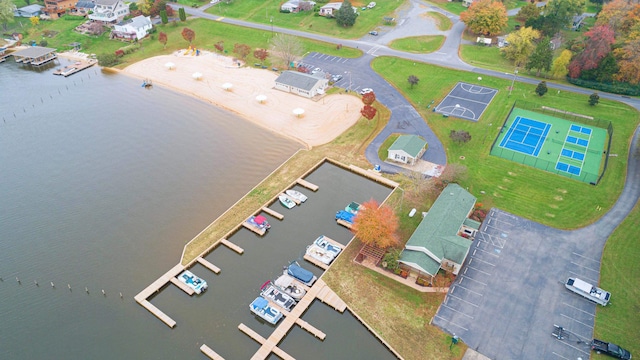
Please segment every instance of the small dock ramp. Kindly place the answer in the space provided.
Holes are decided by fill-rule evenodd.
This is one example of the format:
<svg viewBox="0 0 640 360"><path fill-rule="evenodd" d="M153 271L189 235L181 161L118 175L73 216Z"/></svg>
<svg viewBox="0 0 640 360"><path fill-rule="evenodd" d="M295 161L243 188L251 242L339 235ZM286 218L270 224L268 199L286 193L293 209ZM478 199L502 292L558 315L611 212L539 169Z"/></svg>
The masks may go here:
<svg viewBox="0 0 640 360"><path fill-rule="evenodd" d="M332 307L341 313L345 311L347 306L345 302L334 292L320 279L318 279L319 285L322 286L316 295L316 299L317 298L324 303Z"/></svg>
<svg viewBox="0 0 640 360"><path fill-rule="evenodd" d="M315 192L316 191L317 191L319 187L318 186L307 181L301 178L298 178L296 182L300 185Z"/></svg>
<svg viewBox="0 0 640 360"><path fill-rule="evenodd" d="M207 260L201 257L198 257L196 260L202 265L217 274L219 274L221 270L216 266Z"/></svg>
<svg viewBox="0 0 640 360"><path fill-rule="evenodd" d="M210 348L205 344L203 344L200 348L201 352L211 359L214 360L225 360L225 359Z"/></svg>
<svg viewBox="0 0 640 360"><path fill-rule="evenodd" d="M221 243L239 254L243 254L244 250L242 248L231 242L226 239L221 239Z"/></svg>

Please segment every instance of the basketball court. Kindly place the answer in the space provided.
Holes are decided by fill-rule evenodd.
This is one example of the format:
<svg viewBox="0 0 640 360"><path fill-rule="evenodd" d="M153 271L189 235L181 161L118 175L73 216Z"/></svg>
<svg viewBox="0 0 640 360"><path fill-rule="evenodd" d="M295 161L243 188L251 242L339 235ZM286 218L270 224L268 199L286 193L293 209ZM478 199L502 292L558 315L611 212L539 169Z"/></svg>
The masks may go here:
<svg viewBox="0 0 640 360"><path fill-rule="evenodd" d="M497 93L498 90L477 85L459 82L433 111L445 115L474 121L478 121L483 113Z"/></svg>

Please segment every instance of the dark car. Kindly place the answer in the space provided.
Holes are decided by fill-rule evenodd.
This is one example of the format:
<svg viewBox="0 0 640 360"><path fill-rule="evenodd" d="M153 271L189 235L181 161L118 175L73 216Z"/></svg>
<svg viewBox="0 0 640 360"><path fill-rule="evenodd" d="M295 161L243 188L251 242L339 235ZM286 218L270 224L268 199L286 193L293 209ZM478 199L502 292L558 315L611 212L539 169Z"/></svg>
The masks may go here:
<svg viewBox="0 0 640 360"><path fill-rule="evenodd" d="M622 348L615 344L596 339L593 339L591 343L591 349L599 354L602 353L618 359L627 360L633 359L631 355L627 350Z"/></svg>

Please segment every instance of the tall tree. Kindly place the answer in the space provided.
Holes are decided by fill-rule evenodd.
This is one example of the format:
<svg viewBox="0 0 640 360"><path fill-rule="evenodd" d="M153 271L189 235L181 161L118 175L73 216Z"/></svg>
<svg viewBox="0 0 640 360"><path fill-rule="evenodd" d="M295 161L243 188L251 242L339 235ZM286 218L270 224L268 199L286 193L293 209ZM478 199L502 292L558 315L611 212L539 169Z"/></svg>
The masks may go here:
<svg viewBox="0 0 640 360"><path fill-rule="evenodd" d="M414 85L418 84L419 80L420 80L417 76L413 75L410 75L407 80L409 82L411 89L412 89Z"/></svg>
<svg viewBox="0 0 640 360"><path fill-rule="evenodd" d="M167 34L164 32L160 32L158 38L159 42L163 44L163 49L166 49L166 44L168 40Z"/></svg>
<svg viewBox="0 0 640 360"><path fill-rule="evenodd" d="M238 55L238 57L244 60L251 52L251 48L248 46L249 45L236 43L235 45L234 43L234 48L233 52Z"/></svg>
<svg viewBox="0 0 640 360"><path fill-rule="evenodd" d="M636 86L640 81L640 37L633 40L628 41L622 48L614 50L614 53L618 59L619 71L615 77L617 81L627 82Z"/></svg>
<svg viewBox="0 0 640 360"><path fill-rule="evenodd" d="M600 98L598 94L596 93L594 93L590 95L588 103L590 104L588 105L594 106L598 104L599 102L599 98Z"/></svg>
<svg viewBox="0 0 640 360"><path fill-rule="evenodd" d="M193 40L195 40L195 33L194 31L190 29L185 27L182 31L181 34L183 38L187 41L188 41L190 46L192 45Z"/></svg>
<svg viewBox="0 0 640 360"><path fill-rule="evenodd" d="M219 52L222 53L224 50L224 41L221 40L214 44L215 49Z"/></svg>
<svg viewBox="0 0 640 360"><path fill-rule="evenodd" d="M369 105L365 105L361 110L361 115L365 117L368 120L372 120L375 116L377 112L377 109Z"/></svg>
<svg viewBox="0 0 640 360"><path fill-rule="evenodd" d="M561 53L553 62L551 70L551 76L555 78L562 78L566 76L568 72L568 66L571 60L573 54L570 50L565 49Z"/></svg>
<svg viewBox="0 0 640 360"><path fill-rule="evenodd" d="M261 61L261 63L265 63L264 62L269 55L268 51L266 49L262 49L258 48L259 49L255 49L253 54L255 58Z"/></svg>
<svg viewBox="0 0 640 360"><path fill-rule="evenodd" d="M519 11L516 16L517 19L523 21L527 21L530 19L534 19L539 17L541 12L540 8L534 3L528 3L528 4L522 7Z"/></svg>
<svg viewBox="0 0 640 360"><path fill-rule="evenodd" d="M580 15L584 12L585 4L585 0L551 0L545 5L544 10L545 16L556 18L560 26L569 26L572 22L574 16Z"/></svg>
<svg viewBox="0 0 640 360"><path fill-rule="evenodd" d="M387 205L380 205L373 199L362 204L362 206L354 220L352 230L357 238L361 240L364 244L384 249L396 245L398 241L397 231L399 226L399 221L392 208Z"/></svg>
<svg viewBox="0 0 640 360"><path fill-rule="evenodd" d="M607 25L599 25L601 26L596 26L589 31L585 33L585 49L573 59L569 66L569 75L573 78L579 77L582 71L593 69L597 67L599 63L605 56L611 52L611 46L614 42L614 34L612 29Z"/></svg>
<svg viewBox="0 0 640 360"><path fill-rule="evenodd" d="M548 89L546 82L547 81L541 81L537 86L535 90L536 94L537 94L541 97L547 93Z"/></svg>
<svg viewBox="0 0 640 360"><path fill-rule="evenodd" d="M365 93L362 97L362 102L366 105L371 105L375 102L376 98L375 94L372 90L371 92Z"/></svg>
<svg viewBox="0 0 640 360"><path fill-rule="evenodd" d="M341 6L337 11L335 15L337 24L344 27L350 27L354 25L356 20L357 15L350 1L348 0L344 0Z"/></svg>
<svg viewBox="0 0 640 360"><path fill-rule="evenodd" d="M540 72L543 71L548 72L551 68L553 56L553 51L549 37L545 37L538 42L534 51L530 56L528 61L526 65L526 70L536 70L536 75L540 77Z"/></svg>
<svg viewBox="0 0 640 360"><path fill-rule="evenodd" d="M525 65L529 57L536 47L535 42L540 36L540 32L530 27L524 27L517 31L510 33L506 38L508 45L500 49L506 58L513 61L515 65L519 67Z"/></svg>
<svg viewBox="0 0 640 360"><path fill-rule="evenodd" d="M179 9L179 18L182 22L186 21L186 13L184 8L182 7L180 8Z"/></svg>
<svg viewBox="0 0 640 360"><path fill-rule="evenodd" d="M162 10L164 11L160 11L160 16L162 25L163 24L167 24L168 22L168 16L166 10Z"/></svg>
<svg viewBox="0 0 640 360"><path fill-rule="evenodd" d="M620 36L628 13L632 11L634 5L625 0L613 0L603 6L597 17L595 26L602 25L609 25L614 32L615 36Z"/></svg>
<svg viewBox="0 0 640 360"><path fill-rule="evenodd" d="M502 2L490 0L480 0L478 1L474 1L468 9L460 14L460 18L473 33L488 36L492 36L501 32L502 30L507 24L508 19L506 9Z"/></svg>
<svg viewBox="0 0 640 360"><path fill-rule="evenodd" d="M294 36L280 33L275 36L271 39L272 50L272 54L277 57L281 59L285 62L287 66L291 66L292 63L300 57L301 57L304 52L304 48L302 44L298 38Z"/></svg>
<svg viewBox="0 0 640 360"><path fill-rule="evenodd" d="M7 31L7 25L9 21L13 21L14 17L13 11L15 7L14 3L10 0L0 0L0 21L2 24L4 32L5 31Z"/></svg>

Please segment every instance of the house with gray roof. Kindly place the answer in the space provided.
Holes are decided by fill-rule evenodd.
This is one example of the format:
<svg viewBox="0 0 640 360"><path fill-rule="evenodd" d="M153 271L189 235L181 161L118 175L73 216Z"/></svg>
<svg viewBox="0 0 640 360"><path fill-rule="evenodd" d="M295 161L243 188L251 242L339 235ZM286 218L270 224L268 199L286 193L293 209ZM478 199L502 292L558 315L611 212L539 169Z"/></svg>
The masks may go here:
<svg viewBox="0 0 640 360"><path fill-rule="evenodd" d="M123 20L129 13L129 6L125 4L123 0L96 0L94 8L93 13L88 16L90 20L100 21L106 24L109 23L115 24Z"/></svg>
<svg viewBox="0 0 640 360"><path fill-rule="evenodd" d="M114 25L113 30L111 33L111 38L116 38L130 40L141 39L147 36L148 32L152 29L153 25L151 21L149 16L140 15L131 19L122 22L118 24Z"/></svg>
<svg viewBox="0 0 640 360"><path fill-rule="evenodd" d="M328 85L328 79L296 71L283 71L275 81L275 88L279 90L296 94L304 97L311 98L319 94L323 94Z"/></svg>
<svg viewBox="0 0 640 360"><path fill-rule="evenodd" d="M420 276L429 276L433 278L439 270L443 269L457 275L469 251L473 237L482 224L468 218L471 214L476 203L476 198L457 184L450 183L442 192L407 242L399 260L400 266L412 273L416 273Z"/></svg>
<svg viewBox="0 0 640 360"><path fill-rule="evenodd" d="M388 155L387 159L405 164L414 165L417 160L421 158L428 146L427 142L422 137L415 135L400 135L388 149Z"/></svg>
<svg viewBox="0 0 640 360"><path fill-rule="evenodd" d="M14 9L14 16L17 17L26 17L31 18L29 17L39 16L43 11L44 6L36 4L32 4L32 5L25 6L20 8Z"/></svg>

